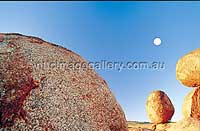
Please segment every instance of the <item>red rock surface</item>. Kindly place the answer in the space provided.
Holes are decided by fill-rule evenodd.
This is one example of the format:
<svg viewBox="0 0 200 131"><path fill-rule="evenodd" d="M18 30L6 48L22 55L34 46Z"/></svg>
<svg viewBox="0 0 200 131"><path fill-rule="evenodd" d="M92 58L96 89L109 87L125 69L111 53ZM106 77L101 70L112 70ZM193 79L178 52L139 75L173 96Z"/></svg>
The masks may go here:
<svg viewBox="0 0 200 131"><path fill-rule="evenodd" d="M86 65L87 62L78 55L64 48L44 41L38 38L20 35L18 34L0 34L0 130L23 131L93 131L101 130L106 131L126 131L128 130L124 113L109 89L105 81L92 69L88 66L74 68L74 63L83 63Z"/></svg>

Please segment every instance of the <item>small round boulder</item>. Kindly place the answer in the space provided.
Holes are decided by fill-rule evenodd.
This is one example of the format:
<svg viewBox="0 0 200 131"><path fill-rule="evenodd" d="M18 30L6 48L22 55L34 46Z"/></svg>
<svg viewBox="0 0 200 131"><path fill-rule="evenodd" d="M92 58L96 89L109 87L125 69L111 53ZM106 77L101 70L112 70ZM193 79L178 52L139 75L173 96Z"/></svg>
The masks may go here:
<svg viewBox="0 0 200 131"><path fill-rule="evenodd" d="M157 90L158 91L153 91L149 96L146 103L146 108L147 114L152 123L157 123L155 124L161 123L165 123L169 121L172 117L174 113L175 110L173 105L171 101L167 95L163 91Z"/></svg>
<svg viewBox="0 0 200 131"><path fill-rule="evenodd" d="M200 48L197 49L187 54L180 59L179 60L177 63L176 68L176 76L179 81L184 85L190 87L196 87L200 86Z"/></svg>
<svg viewBox="0 0 200 131"><path fill-rule="evenodd" d="M200 120L200 87L198 87L196 88L189 93L185 98L183 103L182 110L183 117L186 118L191 117L196 118Z"/></svg>

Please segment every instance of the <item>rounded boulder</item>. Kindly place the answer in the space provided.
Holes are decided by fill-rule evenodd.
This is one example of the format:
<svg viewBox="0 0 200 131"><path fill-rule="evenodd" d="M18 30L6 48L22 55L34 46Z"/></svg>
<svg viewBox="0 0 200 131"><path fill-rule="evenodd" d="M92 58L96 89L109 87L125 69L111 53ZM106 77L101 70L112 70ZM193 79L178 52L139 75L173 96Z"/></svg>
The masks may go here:
<svg viewBox="0 0 200 131"><path fill-rule="evenodd" d="M176 76L179 81L184 85L188 87L199 87L200 85L200 48L197 49L187 54L178 60L177 64L176 65Z"/></svg>
<svg viewBox="0 0 200 131"><path fill-rule="evenodd" d="M169 121L172 117L174 113L175 110L173 105L170 99L163 91L157 90L158 91L153 91L148 97L146 104L146 111L149 118L151 122L156 124L161 123L165 123Z"/></svg>

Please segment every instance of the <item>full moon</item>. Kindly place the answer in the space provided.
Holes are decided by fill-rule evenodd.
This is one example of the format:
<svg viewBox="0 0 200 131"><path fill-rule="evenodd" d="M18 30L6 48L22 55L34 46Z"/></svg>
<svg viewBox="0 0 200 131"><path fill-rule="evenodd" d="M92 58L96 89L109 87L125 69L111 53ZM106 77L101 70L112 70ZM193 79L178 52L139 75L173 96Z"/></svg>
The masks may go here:
<svg viewBox="0 0 200 131"><path fill-rule="evenodd" d="M159 46L161 43L161 39L157 37L158 38L155 38L153 42L155 44L153 45Z"/></svg>

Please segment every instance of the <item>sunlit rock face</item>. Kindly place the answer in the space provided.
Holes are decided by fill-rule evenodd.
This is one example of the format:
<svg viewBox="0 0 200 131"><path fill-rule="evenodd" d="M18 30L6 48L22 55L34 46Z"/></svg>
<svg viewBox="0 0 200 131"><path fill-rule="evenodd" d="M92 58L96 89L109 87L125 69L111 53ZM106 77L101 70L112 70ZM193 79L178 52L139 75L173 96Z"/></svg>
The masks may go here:
<svg viewBox="0 0 200 131"><path fill-rule="evenodd" d="M182 113L184 118L192 117L200 120L200 87L198 87L194 89L189 93L188 94L185 98L183 104L182 109Z"/></svg>
<svg viewBox="0 0 200 131"><path fill-rule="evenodd" d="M197 49L185 55L180 59L178 61L176 67L176 76L179 81L184 85L190 87L200 87L200 48Z"/></svg>
<svg viewBox="0 0 200 131"><path fill-rule="evenodd" d="M99 130L106 131L128 131L124 113L109 89L105 81L92 69L88 66L86 61L78 55L69 50L44 41L38 38L20 35L18 34L0 34L0 130L23 131L79 131L95 131ZM85 66L80 66L83 62ZM78 62L78 66L74 65Z"/></svg>
<svg viewBox="0 0 200 131"><path fill-rule="evenodd" d="M191 118L184 119L178 122L167 130L168 131L199 131L200 129L200 121L196 119L189 117Z"/></svg>
<svg viewBox="0 0 200 131"><path fill-rule="evenodd" d="M172 117L174 113L175 110L173 105L171 101L167 95L168 94L166 94L162 91L156 90L158 91L153 91L148 97L146 104L146 111L148 116L152 123L157 123L155 124L161 123L165 123L169 121Z"/></svg>

